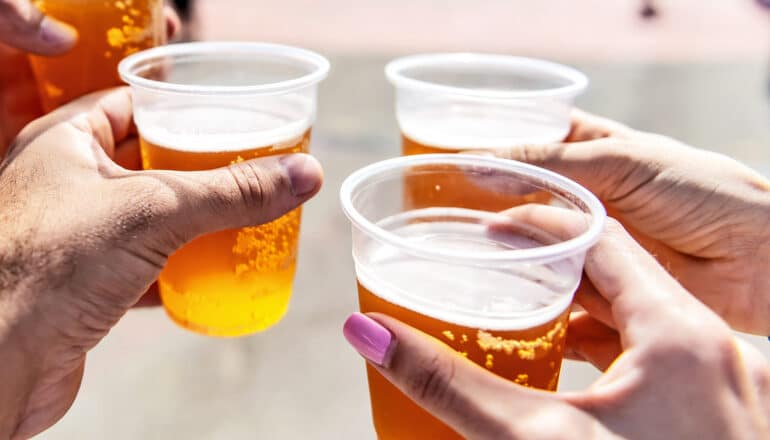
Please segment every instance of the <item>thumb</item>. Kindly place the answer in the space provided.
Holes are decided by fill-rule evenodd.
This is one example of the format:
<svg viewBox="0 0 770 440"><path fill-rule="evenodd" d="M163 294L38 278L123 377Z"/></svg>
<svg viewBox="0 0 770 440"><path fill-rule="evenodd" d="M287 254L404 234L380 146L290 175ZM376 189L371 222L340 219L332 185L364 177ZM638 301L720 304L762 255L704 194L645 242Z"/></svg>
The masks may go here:
<svg viewBox="0 0 770 440"><path fill-rule="evenodd" d="M319 191L323 178L323 172L317 160L307 154L293 154L245 161L215 170L192 172L156 171L133 172L132 177L141 187L133 193L149 194L148 199L128 207L130 212L122 217L129 221L135 219L145 224L133 225L139 227L156 225L161 227L143 228L152 233L167 232L173 235L167 240L177 247L205 233L266 223L275 219L302 204Z"/></svg>
<svg viewBox="0 0 770 440"><path fill-rule="evenodd" d="M64 53L72 47L77 40L77 31L72 27L45 15L27 0L0 0L0 43L4 43L23 51L41 55L56 55Z"/></svg>

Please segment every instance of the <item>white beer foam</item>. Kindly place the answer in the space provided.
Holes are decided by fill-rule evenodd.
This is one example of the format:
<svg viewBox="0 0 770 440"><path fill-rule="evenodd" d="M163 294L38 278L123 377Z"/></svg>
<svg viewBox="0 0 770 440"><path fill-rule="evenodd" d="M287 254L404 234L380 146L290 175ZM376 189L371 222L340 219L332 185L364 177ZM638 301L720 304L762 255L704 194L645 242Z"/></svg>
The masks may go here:
<svg viewBox="0 0 770 440"><path fill-rule="evenodd" d="M501 107L487 108L447 103L433 107L399 112L397 116L399 124L404 135L421 144L449 150L460 150L484 148L501 148L530 143L549 143L563 140L570 129L560 121L527 107Z"/></svg>
<svg viewBox="0 0 770 440"><path fill-rule="evenodd" d="M544 264L518 264L507 267L483 268L455 265L438 261L428 261L405 253L375 240L370 240L367 248L354 253L358 280L368 290L384 300L439 320L473 328L493 330L521 330L541 325L558 317L570 304L580 278L571 267L571 262ZM539 246L536 242L522 236L510 235L505 243L491 239L486 233L486 225L451 222L432 222L407 224L389 231L411 241L427 243L434 249L468 252L490 252Z"/></svg>
<svg viewBox="0 0 770 440"><path fill-rule="evenodd" d="M137 123L141 136L149 142L171 149L189 152L217 152L238 151L294 142L308 130L312 123L312 115L298 116L285 109L262 111L237 107L205 106L183 107L147 109L137 114Z"/></svg>

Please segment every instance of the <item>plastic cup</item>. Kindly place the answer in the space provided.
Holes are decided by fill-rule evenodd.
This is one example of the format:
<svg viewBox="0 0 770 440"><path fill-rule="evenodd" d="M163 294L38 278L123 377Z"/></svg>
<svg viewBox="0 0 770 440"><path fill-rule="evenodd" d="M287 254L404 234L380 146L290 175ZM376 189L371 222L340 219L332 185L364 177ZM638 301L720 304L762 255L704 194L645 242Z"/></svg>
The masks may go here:
<svg viewBox="0 0 770 440"><path fill-rule="evenodd" d="M543 60L503 55L464 53L448 53L407 56L390 62L385 69L386 76L396 89L396 114L402 133L404 154L453 152L471 149L490 149L508 147L519 144L561 141L568 134L570 126L569 114L575 98L585 90L589 81L584 74L570 67Z"/></svg>
<svg viewBox="0 0 770 440"><path fill-rule="evenodd" d="M200 170L222 167L239 161L266 156L308 151L311 129L316 113L318 83L328 74L329 62L320 55L303 49L264 43L209 42L163 46L132 55L120 63L119 70L123 79L132 86L134 102L134 119L139 130L143 167L147 169ZM287 310L294 278L301 210L298 208L265 225L222 231L197 238L171 256L158 281L162 300L168 315L180 326L202 334L218 336L239 336L263 330L278 322Z"/></svg>
<svg viewBox="0 0 770 440"><path fill-rule="evenodd" d="M401 157L376 163L359 170L346 179L341 188L342 208L352 224L353 251L361 312L384 312L446 343L461 355L516 384L554 391L558 383L570 306L581 277L586 250L597 241L605 219L605 210L597 198L578 184L555 173L522 163L480 156L449 154L432 154ZM460 438L456 433L412 402L371 367L367 367L374 424L379 439ZM516 194L534 188L549 193L548 203L530 203L502 212L467 208L444 200L431 206L410 208L403 183L416 180L427 186L434 177L449 173L464 177L474 189Z"/></svg>
<svg viewBox="0 0 770 440"><path fill-rule="evenodd" d="M570 113L574 98L584 91L588 83L587 77L573 68L542 60L502 55L462 53L416 55L397 59L386 65L386 76L396 87L396 115L401 131L403 155L435 153L454 153L469 150L493 150L524 144L562 141L570 131ZM464 200L467 204L488 209L502 209L535 200L544 201L546 194L537 192L526 195L494 194L478 191L466 192L467 183L461 175L436 176L426 187L414 183L406 189L411 193L410 202L417 207L435 202L428 197L449 197L454 201ZM435 194L432 189L436 184L444 188L443 194Z"/></svg>

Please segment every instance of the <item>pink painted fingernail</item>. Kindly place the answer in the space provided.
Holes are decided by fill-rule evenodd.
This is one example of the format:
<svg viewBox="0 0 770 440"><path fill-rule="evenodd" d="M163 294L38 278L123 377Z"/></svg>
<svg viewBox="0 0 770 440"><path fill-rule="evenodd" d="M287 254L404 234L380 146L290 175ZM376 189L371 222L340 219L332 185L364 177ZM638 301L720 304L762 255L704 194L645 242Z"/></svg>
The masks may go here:
<svg viewBox="0 0 770 440"><path fill-rule="evenodd" d="M378 365L383 366L385 362L393 337L391 333L384 327L372 319L361 313L353 313L346 321L343 328L343 332L345 337L352 346L366 359Z"/></svg>

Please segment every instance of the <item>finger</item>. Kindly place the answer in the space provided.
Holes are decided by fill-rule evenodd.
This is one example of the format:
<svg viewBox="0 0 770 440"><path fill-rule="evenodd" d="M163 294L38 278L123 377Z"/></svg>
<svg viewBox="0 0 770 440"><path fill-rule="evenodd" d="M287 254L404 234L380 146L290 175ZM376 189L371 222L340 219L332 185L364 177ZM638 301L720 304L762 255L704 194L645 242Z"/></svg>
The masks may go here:
<svg viewBox="0 0 770 440"><path fill-rule="evenodd" d="M24 126L42 114L37 87L29 63L27 55L0 43L0 67L0 89L0 161L4 155L4 151Z"/></svg>
<svg viewBox="0 0 770 440"><path fill-rule="evenodd" d="M117 88L93 93L77 99L30 123L18 134L14 145L25 145L52 127L61 123L70 123L80 130L94 136L110 158L114 155L115 144L125 139L129 132L132 120L132 104L131 95L127 87Z"/></svg>
<svg viewBox="0 0 770 440"><path fill-rule="evenodd" d="M573 109L572 113L571 128L570 132L564 142L580 142L593 140L612 136L620 138L627 137L633 130L623 124L577 109Z"/></svg>
<svg viewBox="0 0 770 440"><path fill-rule="evenodd" d="M0 0L0 43L4 43L23 51L41 55L58 55L67 51L77 42L77 31L72 27L47 16L31 4L29 0Z"/></svg>
<svg viewBox="0 0 770 440"><path fill-rule="evenodd" d="M744 365L750 377L751 383L746 389L750 394L753 390L756 399L764 410L764 414L767 414L770 409L770 366L766 357L753 346L740 338L736 338L737 347Z"/></svg>
<svg viewBox="0 0 770 440"><path fill-rule="evenodd" d="M610 303L597 291L590 280L584 278L581 282L575 295L575 302L584 308L593 318L612 329L617 328L612 315L612 311Z"/></svg>
<svg viewBox="0 0 770 440"><path fill-rule="evenodd" d="M131 218L143 225L149 234L172 234L174 237L155 237L179 239L173 246L178 246L202 234L227 229L261 224L274 220L308 200L321 188L323 172L317 160L307 154L294 154L240 162L227 167L208 171L188 172L160 171L133 172L125 182L132 187L121 191L128 194L149 194L140 203L129 203L121 218Z"/></svg>
<svg viewBox="0 0 770 440"><path fill-rule="evenodd" d="M648 154L640 158L641 153L623 141L613 138L601 138L583 142L571 143L537 144L519 145L511 148L494 150L494 154L501 158L520 161L548 169L576 181L605 201L613 201L621 198L658 171L658 161L655 157L648 162Z"/></svg>
<svg viewBox="0 0 770 440"><path fill-rule="evenodd" d="M174 8L168 5L164 6L164 15L166 23L166 33L167 39L172 41L176 39L181 33L182 28L182 24L178 14Z"/></svg>
<svg viewBox="0 0 770 440"><path fill-rule="evenodd" d="M552 416L578 419L578 415L570 411L571 407L561 404L553 394L518 386L488 372L481 367L462 357L440 342L389 317L378 314L365 315L357 313L350 316L344 326L343 332L349 343L385 377L411 399L450 426L466 438L485 439L514 438L536 438L526 427L527 423L535 423L538 414L548 413ZM543 437L547 437L548 427L540 426ZM580 420L574 420L575 429L580 430ZM517 419L522 421L520 425L515 424Z"/></svg>
<svg viewBox="0 0 770 440"><path fill-rule="evenodd" d="M511 222L495 223L489 226L490 230L494 232L514 232L525 235L544 244L552 244L556 242L569 240L583 233L590 225L591 217L583 212L564 208L534 203L530 203L509 209L500 213L508 218Z"/></svg>
<svg viewBox="0 0 770 440"><path fill-rule="evenodd" d="M696 332L710 322L716 328L722 330L726 327L724 323L680 286L614 219L609 218L603 234L599 241L586 255L585 271L598 292L611 306L613 320L621 336L624 347L649 341L656 337L675 338L683 336L687 331Z"/></svg>
<svg viewBox="0 0 770 440"><path fill-rule="evenodd" d="M598 321L585 312L575 312L570 317L569 330L567 336L566 346L571 358L575 358L589 362L601 371L605 371L622 352L622 348L618 332Z"/></svg>
<svg viewBox="0 0 770 440"><path fill-rule="evenodd" d="M493 232L504 233L514 231L545 244L550 244L576 237L587 229L590 218L585 213L552 206L533 204L529 204L508 209L502 213L511 220L511 223L495 223L489 227ZM575 301L579 304L595 318L611 328L615 328L610 305L608 301L598 293L589 279L583 279L575 294Z"/></svg>
<svg viewBox="0 0 770 440"><path fill-rule="evenodd" d="M127 137L132 120L133 111L132 106L132 96L127 87L121 87L96 96L93 106L85 112L71 118L71 123L82 130L92 135L109 157L114 157L116 144L122 141Z"/></svg>
<svg viewBox="0 0 770 440"><path fill-rule="evenodd" d="M625 206L618 206L625 211L631 202L625 200L628 196L656 176L660 171L674 164L674 156L682 156L681 152L675 151L678 144L646 141L642 146L639 136L631 136L634 131L620 124L595 116L577 112L573 122L573 132L568 138L569 142L545 144L525 144L486 152L502 158L520 161L545 168L570 178L583 185L604 201L612 205L619 201L625 202Z"/></svg>
<svg viewBox="0 0 770 440"><path fill-rule="evenodd" d="M622 247L632 249L616 250L623 257L630 257L622 264L617 264L622 258L614 260L610 256L605 260L611 264L615 271L603 270L604 277L598 280L604 282L620 274L637 275L631 280L644 279L646 283L635 285L632 280L622 287L632 298L639 297L643 303L648 295L657 294L660 298L660 303L647 303L632 307L643 307L651 309L649 321L653 321L658 316L655 311L662 307L666 307L665 302L670 299L668 291L674 292L673 298L685 299L686 305L699 304L646 252L638 245L618 223L612 220L613 224L608 226L609 233L604 236L623 236ZM529 225L532 231L528 235L544 243L550 243L575 237L584 231L588 220L586 214L551 206L531 204L509 209L503 213L512 220L512 224L496 224L491 227L498 231L515 229L519 233L524 233L525 229L520 225ZM582 282L576 294L576 301L591 313L593 317L609 327L620 330L627 330L618 321L619 312L612 296L618 287L609 284L597 285L597 280L588 274L590 279ZM678 253L658 247L656 249L661 252L657 257L666 264L668 270L677 273L692 265L690 258ZM633 316L629 311L620 307L620 317L627 318ZM599 252L608 247L606 238ZM548 233L557 239L548 241ZM646 264L641 265L635 261L638 259ZM626 300L620 300L618 304L623 305ZM588 263L589 259L585 264L588 273ZM640 308L640 316L645 316ZM642 324L634 328L644 328ZM537 230L542 237L538 237Z"/></svg>

